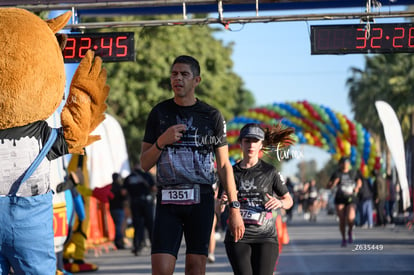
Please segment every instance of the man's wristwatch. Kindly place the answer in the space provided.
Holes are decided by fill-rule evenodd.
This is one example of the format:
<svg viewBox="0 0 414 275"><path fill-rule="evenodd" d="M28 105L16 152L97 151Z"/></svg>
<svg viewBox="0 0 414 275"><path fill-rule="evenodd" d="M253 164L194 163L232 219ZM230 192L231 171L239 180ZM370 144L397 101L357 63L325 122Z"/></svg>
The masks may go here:
<svg viewBox="0 0 414 275"><path fill-rule="evenodd" d="M229 203L229 207L239 209L240 208L240 204L239 201L233 201Z"/></svg>

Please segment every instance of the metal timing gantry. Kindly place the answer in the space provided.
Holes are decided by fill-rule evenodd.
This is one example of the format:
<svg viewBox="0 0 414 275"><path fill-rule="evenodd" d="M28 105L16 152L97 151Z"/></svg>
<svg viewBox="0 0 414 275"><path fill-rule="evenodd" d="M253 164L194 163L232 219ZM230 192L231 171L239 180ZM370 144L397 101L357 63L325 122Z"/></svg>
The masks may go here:
<svg viewBox="0 0 414 275"><path fill-rule="evenodd" d="M74 15L79 18L86 17L110 17L124 15L147 15L182 14L182 18L169 20L140 20L112 22L99 22L77 23L68 25L64 28L77 30L123 27L165 26L172 25L195 25L218 24L226 26L230 24L262 23L279 22L302 21L358 19L369 24L375 18L403 18L414 17L414 10L408 9L402 11L396 7L414 5L414 0L260 0L141 0L137 1L123 0L104 1L100 0L41 0L25 1L17 0L15 1L0 1L0 7L13 6L35 11L56 10L72 10ZM361 12L332 12L332 9L345 8L357 8L361 8ZM233 14L255 14L252 16L241 16L225 17L225 12ZM190 14L206 14L206 18L193 18ZM317 10L317 13L303 13L304 10ZM259 12L267 12L262 17ZM276 15L267 15L271 11ZM213 16L215 13L217 17L207 17L207 15ZM289 10L292 14L284 14ZM320 12L325 10L329 12Z"/></svg>

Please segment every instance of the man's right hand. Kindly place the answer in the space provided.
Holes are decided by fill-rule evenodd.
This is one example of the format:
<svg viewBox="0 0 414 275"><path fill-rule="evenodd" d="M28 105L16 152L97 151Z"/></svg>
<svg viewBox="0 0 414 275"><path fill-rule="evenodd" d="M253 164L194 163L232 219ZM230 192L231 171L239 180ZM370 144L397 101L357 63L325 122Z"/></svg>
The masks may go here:
<svg viewBox="0 0 414 275"><path fill-rule="evenodd" d="M172 144L178 141L182 138L183 134L186 130L186 128L187 128L185 124L175 124L177 125L170 126L158 139L158 145L162 147L166 146L167 145Z"/></svg>

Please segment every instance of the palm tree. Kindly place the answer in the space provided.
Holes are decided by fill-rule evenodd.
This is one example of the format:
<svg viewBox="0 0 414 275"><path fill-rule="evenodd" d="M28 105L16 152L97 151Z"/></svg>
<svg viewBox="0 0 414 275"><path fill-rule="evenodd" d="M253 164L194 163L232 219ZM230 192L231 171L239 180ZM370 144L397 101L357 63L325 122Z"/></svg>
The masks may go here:
<svg viewBox="0 0 414 275"><path fill-rule="evenodd" d="M377 149L386 148L381 122L379 120L374 104L378 100L382 100L390 104L394 109L401 123L404 138L407 140L411 133L411 118L414 112L414 57L410 54L387 54L385 55L375 55L366 57L365 69L351 68L352 76L348 78L346 83L349 88L349 93L348 97L355 116L355 120L361 123L373 136L377 143ZM389 150L386 150L386 162L387 172L390 172L390 159Z"/></svg>

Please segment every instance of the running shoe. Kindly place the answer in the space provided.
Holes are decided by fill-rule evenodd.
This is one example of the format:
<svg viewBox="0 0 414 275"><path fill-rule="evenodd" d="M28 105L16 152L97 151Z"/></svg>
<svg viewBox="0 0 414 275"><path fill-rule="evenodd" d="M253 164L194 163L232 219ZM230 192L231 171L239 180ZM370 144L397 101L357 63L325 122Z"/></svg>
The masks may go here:
<svg viewBox="0 0 414 275"><path fill-rule="evenodd" d="M341 245L341 247L346 247L347 245L347 241L344 239L343 238Z"/></svg>
<svg viewBox="0 0 414 275"><path fill-rule="evenodd" d="M352 244L353 242L353 236L352 232L349 232L348 235L348 243Z"/></svg>
<svg viewBox="0 0 414 275"><path fill-rule="evenodd" d="M210 263L214 263L215 261L215 255L213 253L209 253L208 256L208 262Z"/></svg>

